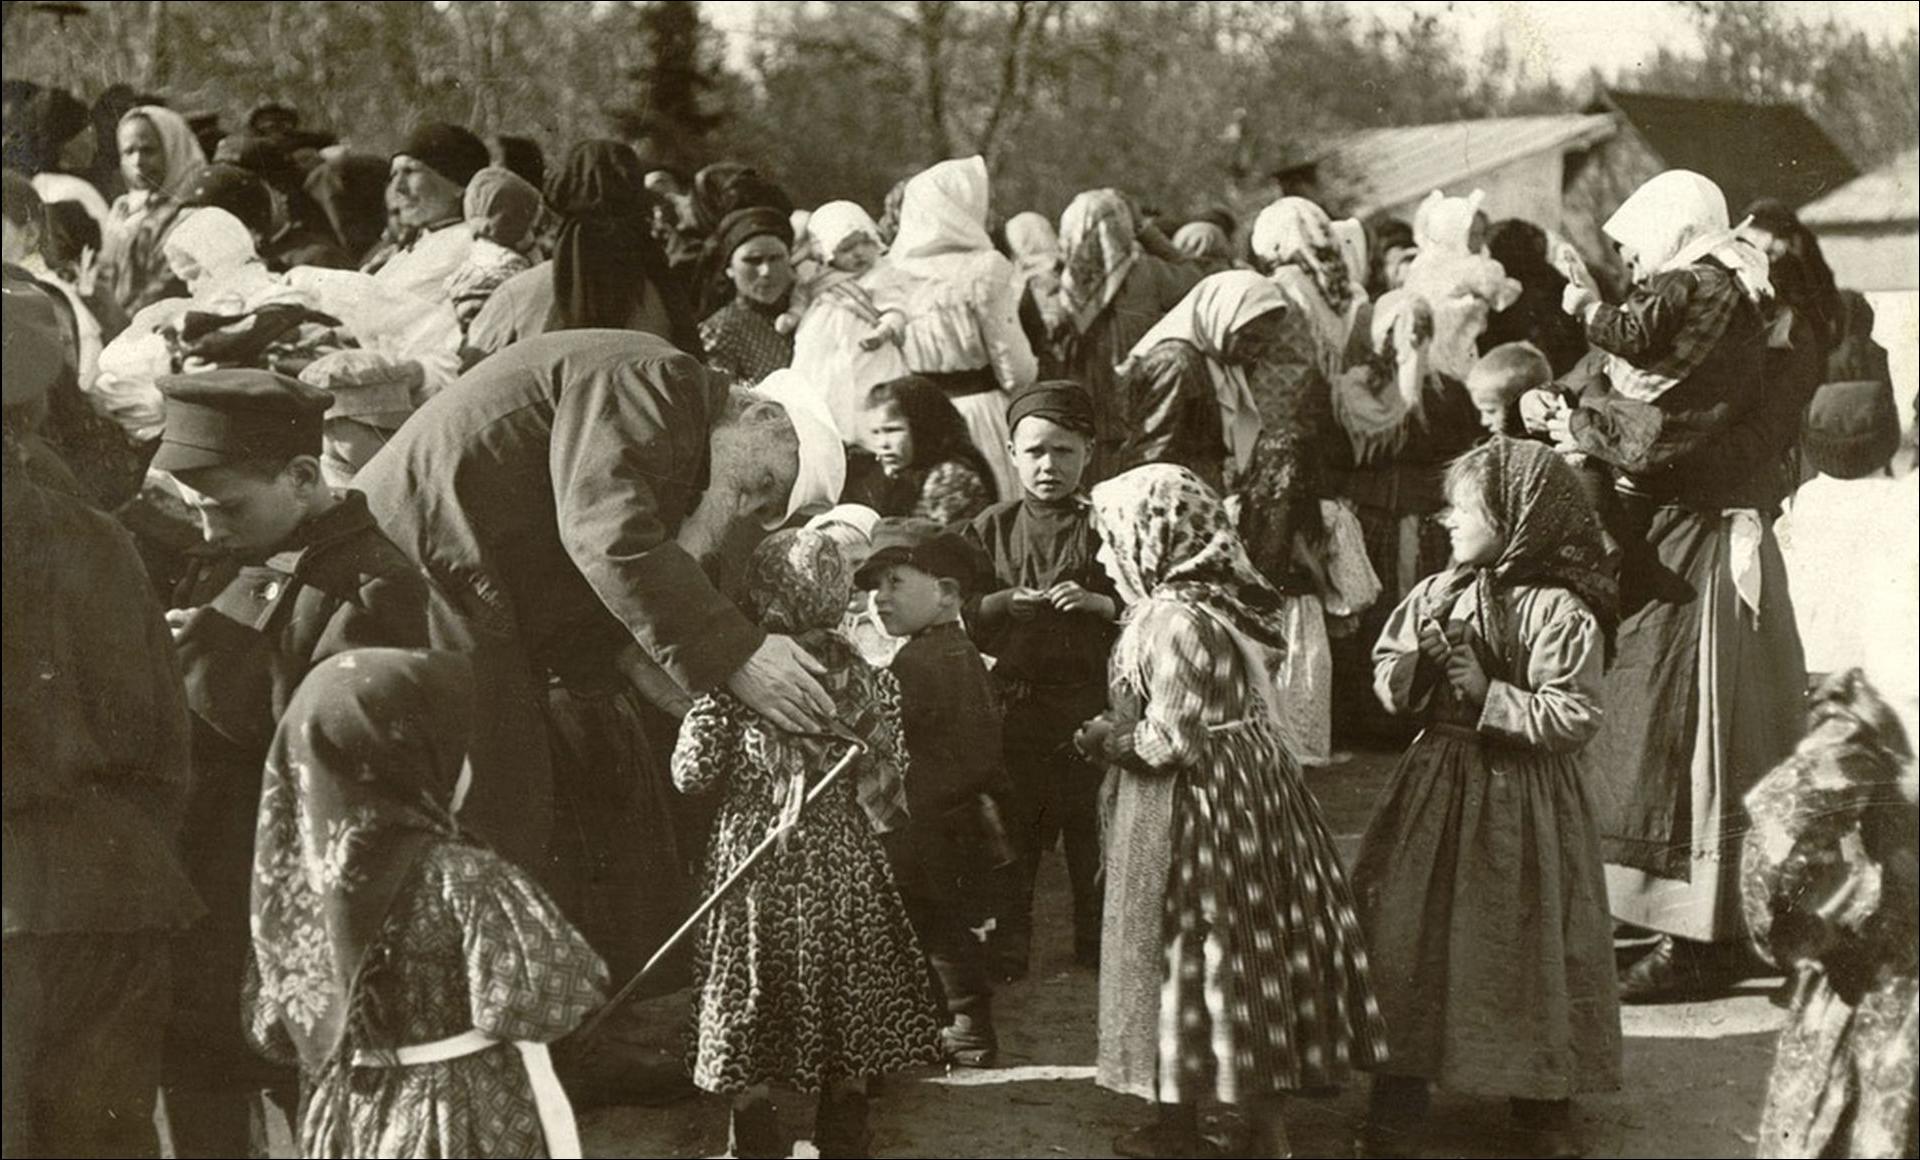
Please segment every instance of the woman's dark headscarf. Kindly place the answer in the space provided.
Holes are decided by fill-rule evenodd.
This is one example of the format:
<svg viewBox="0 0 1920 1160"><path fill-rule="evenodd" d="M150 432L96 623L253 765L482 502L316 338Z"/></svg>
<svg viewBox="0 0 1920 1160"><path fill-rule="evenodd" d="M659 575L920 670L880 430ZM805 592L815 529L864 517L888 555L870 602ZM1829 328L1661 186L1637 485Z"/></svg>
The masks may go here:
<svg viewBox="0 0 1920 1160"><path fill-rule="evenodd" d="M1555 375L1567 374L1588 350L1583 327L1563 310L1561 299L1568 280L1550 261L1547 233L1540 227L1523 219L1504 219L1489 228L1487 247L1489 256L1500 262L1507 275L1521 282L1522 296L1506 310L1493 314L1477 345L1482 354L1505 342L1524 341L1532 343L1546 356Z"/></svg>
<svg viewBox="0 0 1920 1160"><path fill-rule="evenodd" d="M1743 216L1751 218L1754 226L1784 241L1788 254L1770 262L1769 277L1779 301L1801 313L1816 329L1823 347L1829 347L1838 339L1844 313L1832 271L1825 260L1816 238L1786 203L1773 199L1762 199L1749 206Z"/></svg>
<svg viewBox="0 0 1920 1160"><path fill-rule="evenodd" d="M378 242L386 226L385 190L390 166L384 158L363 154L343 154L322 160L306 178L304 188L351 259L357 263Z"/></svg>
<svg viewBox="0 0 1920 1160"><path fill-rule="evenodd" d="M671 319L669 339L684 351L699 352L697 324L651 230L651 196L644 190L642 162L630 147L615 140L591 140L575 145L545 190L549 206L562 220L553 261L554 305L549 321L550 330L629 327L650 283L661 299Z"/></svg>

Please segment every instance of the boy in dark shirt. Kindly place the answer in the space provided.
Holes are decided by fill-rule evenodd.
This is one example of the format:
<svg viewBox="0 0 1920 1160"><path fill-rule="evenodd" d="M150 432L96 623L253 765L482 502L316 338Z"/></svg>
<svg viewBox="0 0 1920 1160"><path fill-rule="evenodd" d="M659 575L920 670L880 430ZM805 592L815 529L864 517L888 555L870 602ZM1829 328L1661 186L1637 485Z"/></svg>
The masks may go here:
<svg viewBox="0 0 1920 1160"><path fill-rule="evenodd" d="M231 369L161 379L167 405L165 430L153 466L172 475L200 521L206 544L197 572L184 581L169 615L192 715L194 783L182 835L189 871L211 911L177 951L175 1010L169 1035L165 1081L174 1140L182 1155L248 1155L251 1094L293 1080L266 1067L243 1041L237 1012L250 943L248 908L262 769L277 724L296 687L319 661L356 647L427 647L429 598L425 580L375 526L360 493L331 489L321 477L322 423L330 395L265 369Z"/></svg>
<svg viewBox="0 0 1920 1160"><path fill-rule="evenodd" d="M906 782L911 841L895 868L911 919L942 987L951 1021L941 1034L949 1060L960 1066L991 1067L997 1052L985 949L968 925L983 878L1003 859L995 850L992 796L1004 783L1000 713L984 662L961 625L962 602L985 575L986 564L973 544L927 520L889 518L875 526L872 554L855 578L862 588L874 590L876 611L889 634L909 638L889 666L901 689L901 711L909 760Z"/></svg>
<svg viewBox="0 0 1920 1160"><path fill-rule="evenodd" d="M979 649L997 659L992 674L1005 706L1005 759L1010 781L1009 829L1020 860L995 930L996 965L1004 978L1025 975L1031 950L1031 903L1038 860L1063 838L1073 897L1075 959L1084 966L1097 966L1102 911L1098 875L1101 857L1097 802L1103 771L1081 759L1071 743L1076 721L1098 716L1107 706L1106 669L1120 603L1096 558L1100 544L1079 485L1092 449L1093 411L1089 397L1076 382L1037 382L1014 397L1008 409L1009 453L1022 486L1023 497L991 507L973 521L968 532L987 554L996 572L995 590L969 606L967 621Z"/></svg>

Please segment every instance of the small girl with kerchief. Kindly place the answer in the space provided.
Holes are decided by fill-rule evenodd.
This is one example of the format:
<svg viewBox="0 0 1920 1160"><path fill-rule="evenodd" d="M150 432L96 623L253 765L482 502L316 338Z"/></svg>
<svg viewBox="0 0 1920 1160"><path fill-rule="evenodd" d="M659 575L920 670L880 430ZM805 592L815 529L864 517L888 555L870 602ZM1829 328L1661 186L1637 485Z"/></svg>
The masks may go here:
<svg viewBox="0 0 1920 1160"><path fill-rule="evenodd" d="M1616 592L1597 515L1568 464L1546 445L1496 435L1458 459L1446 476L1453 567L1421 582L1395 610L1374 649L1375 692L1392 712L1420 714L1428 725L1401 760L1362 842L1352 873L1392 1056L1375 1078L1364 1143L1367 1156L1414 1156L1430 1085L1511 1099L1513 1115L1545 1157L1579 1156L1570 1098L1578 1092L1616 1090L1620 1082L1621 1039L1602 853L1583 751L1601 725L1599 695L1610 635L1617 621Z"/></svg>
<svg viewBox="0 0 1920 1160"><path fill-rule="evenodd" d="M818 531L786 530L769 537L752 555L745 579L745 606L767 631L791 635L827 668L820 678L837 705L834 724L867 746L856 765L801 813L802 800L849 747L833 736L787 733L724 692L699 697L683 722L672 762L672 777L683 793L722 792L708 849L704 890L711 893L777 825L798 819L795 829L709 917L695 948L693 1079L700 1088L731 1098L731 1156L786 1157L770 1090L776 1086L818 1097L815 1144L823 1157L867 1156L867 1080L940 1060L939 1021L929 973L877 834L904 829L906 751L894 677L865 663L838 631L851 591L851 571L836 544Z"/></svg>
<svg viewBox="0 0 1920 1160"><path fill-rule="evenodd" d="M463 201L463 217L475 241L464 262L447 278L446 289L463 333L496 289L511 277L530 268L532 263L526 252L535 242L535 229L544 204L539 190L506 168L490 167L480 170L468 184Z"/></svg>

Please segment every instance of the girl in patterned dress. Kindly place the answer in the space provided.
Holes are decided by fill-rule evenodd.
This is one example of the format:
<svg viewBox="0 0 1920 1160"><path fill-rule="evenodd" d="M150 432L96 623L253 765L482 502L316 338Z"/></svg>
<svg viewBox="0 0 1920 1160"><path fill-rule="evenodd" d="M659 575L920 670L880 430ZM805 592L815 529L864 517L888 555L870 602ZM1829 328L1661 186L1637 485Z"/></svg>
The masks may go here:
<svg viewBox="0 0 1920 1160"><path fill-rule="evenodd" d="M1362 843L1353 874L1394 1057L1375 1079L1364 1147L1368 1155L1412 1155L1430 1084L1511 1099L1515 1118L1543 1156L1578 1156L1569 1098L1577 1092L1618 1089L1621 1057L1619 1015L1601 847L1582 752L1601 726L1600 681L1617 604L1598 517L1572 467L1546 445L1496 435L1450 467L1447 488L1455 565L1417 585L1394 612L1374 649L1376 692L1392 712L1420 714L1427 724L1397 768Z"/></svg>
<svg viewBox="0 0 1920 1160"><path fill-rule="evenodd" d="M866 1082L870 1077L940 1062L940 1006L878 835L903 831L907 819L899 693L892 676L867 664L837 632L851 591L850 569L833 541L817 531L787 530L766 539L748 563L745 605L768 631L792 635L830 670L821 677L837 704L837 722L867 743L868 753L852 772L808 808L798 825L708 919L695 948L693 1079L701 1089L732 1097L732 1156L785 1157L769 1090L774 1084L819 1097L815 1143L822 1157L867 1156ZM809 784L841 758L846 745L831 738L786 734L723 692L699 698L684 721L672 762L674 782L683 792L723 792L708 851L704 888L714 890L779 822L796 814Z"/></svg>
<svg viewBox="0 0 1920 1160"><path fill-rule="evenodd" d="M322 664L304 679L282 720L264 776L255 858L252 909L254 958L246 991L246 1027L256 1049L301 1068L303 1095L297 1143L304 1157L579 1157L573 1114L553 1072L546 1045L572 1032L604 998L607 971L598 957L527 874L462 836L454 820L471 778L465 761L472 722L472 674L455 654L380 649L349 651Z"/></svg>
<svg viewBox="0 0 1920 1160"><path fill-rule="evenodd" d="M1190 470L1166 463L1137 468L1095 487L1092 497L1105 565L1128 607L1112 663L1112 710L1083 727L1079 748L1110 764L1105 907L1100 978L1098 1083L1157 1102L1157 1122L1115 1142L1121 1156L1188 1156L1202 1153L1196 1113L1201 1098L1250 1107L1263 1155L1290 1154L1279 1102L1282 1092L1337 1087L1354 1069L1385 1062L1384 1030L1370 985L1361 932L1333 842L1285 744L1272 672L1285 647L1280 595L1253 569L1219 499Z"/></svg>

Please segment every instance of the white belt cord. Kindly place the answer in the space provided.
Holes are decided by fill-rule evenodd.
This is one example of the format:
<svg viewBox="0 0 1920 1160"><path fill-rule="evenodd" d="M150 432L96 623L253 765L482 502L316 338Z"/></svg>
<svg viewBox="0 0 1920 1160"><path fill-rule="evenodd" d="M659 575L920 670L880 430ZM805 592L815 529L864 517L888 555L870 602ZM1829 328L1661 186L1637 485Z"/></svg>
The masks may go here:
<svg viewBox="0 0 1920 1160"><path fill-rule="evenodd" d="M575 1117L569 1100L555 1073L547 1044L527 1041L511 1041L527 1072L549 1154L555 1160L580 1160L582 1153ZM354 1067L411 1067L454 1060L482 1052L502 1042L473 1028L460 1034L429 1043L401 1047L390 1054L362 1051L354 1053Z"/></svg>

